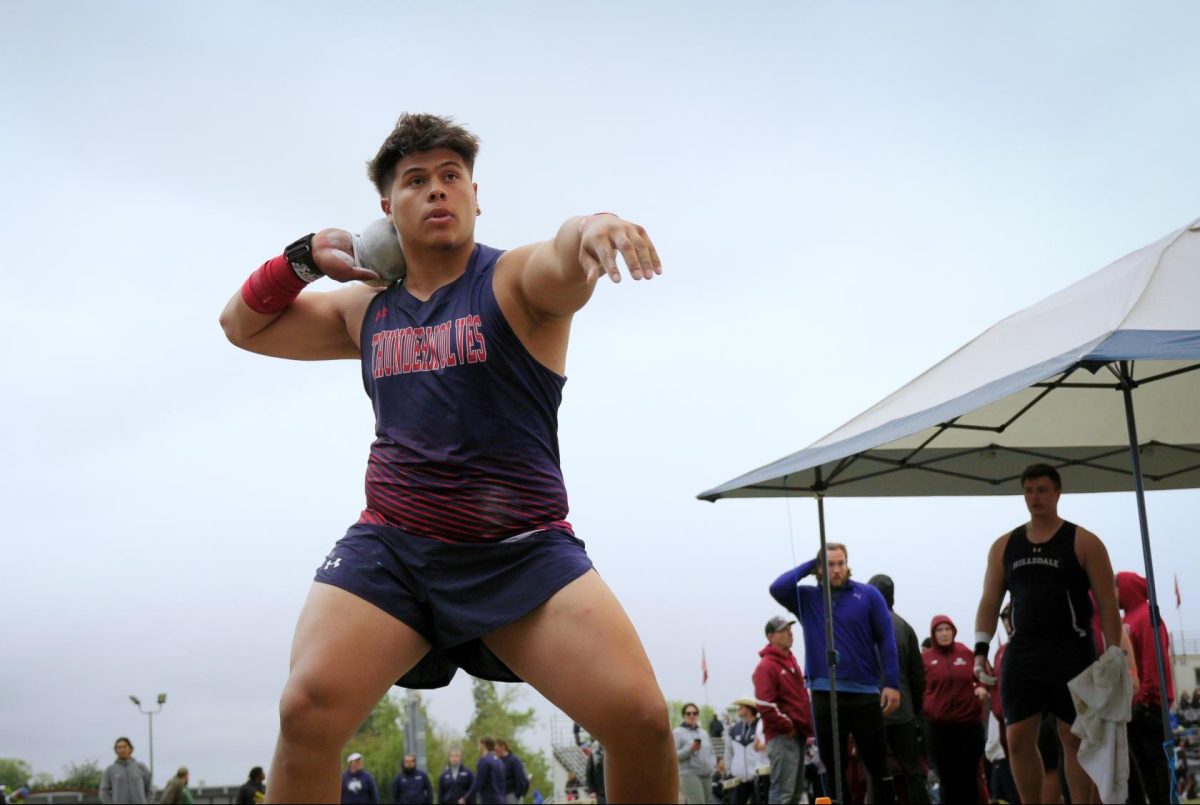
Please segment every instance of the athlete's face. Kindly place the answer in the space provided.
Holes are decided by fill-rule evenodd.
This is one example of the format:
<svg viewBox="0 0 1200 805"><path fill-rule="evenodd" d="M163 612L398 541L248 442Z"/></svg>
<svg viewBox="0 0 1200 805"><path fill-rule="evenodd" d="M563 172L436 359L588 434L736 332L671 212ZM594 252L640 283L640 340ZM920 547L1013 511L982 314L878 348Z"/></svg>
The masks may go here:
<svg viewBox="0 0 1200 805"><path fill-rule="evenodd" d="M939 646L948 647L954 642L954 629L948 624L943 623L938 625L934 631L934 638Z"/></svg>
<svg viewBox="0 0 1200 805"><path fill-rule="evenodd" d="M449 756L450 764L453 766L457 766L461 765L461 753L457 751L452 751Z"/></svg>
<svg viewBox="0 0 1200 805"><path fill-rule="evenodd" d="M402 243L420 247L451 249L471 240L474 233L474 223L477 213L477 189L462 158L449 148L406 155L397 163L389 196L381 200L381 207L396 227Z"/></svg>
<svg viewBox="0 0 1200 805"><path fill-rule="evenodd" d="M416 766L415 757L411 755L404 756L403 765L405 770L410 771L415 770Z"/></svg>
<svg viewBox="0 0 1200 805"><path fill-rule="evenodd" d="M1028 510L1033 518L1045 517L1050 518L1057 516L1057 504L1062 492L1055 488L1052 479L1045 477L1032 478L1024 482L1023 487L1025 502Z"/></svg>
<svg viewBox="0 0 1200 805"><path fill-rule="evenodd" d="M117 742L114 747L114 751L119 759L124 760L128 759L132 753L132 746L126 741L122 740Z"/></svg>

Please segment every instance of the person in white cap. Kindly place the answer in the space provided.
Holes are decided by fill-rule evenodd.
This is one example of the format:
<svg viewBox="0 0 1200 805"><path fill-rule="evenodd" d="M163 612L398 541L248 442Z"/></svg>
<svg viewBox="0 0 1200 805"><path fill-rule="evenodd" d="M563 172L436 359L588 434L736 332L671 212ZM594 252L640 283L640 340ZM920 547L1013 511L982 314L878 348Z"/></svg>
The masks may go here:
<svg viewBox="0 0 1200 805"><path fill-rule="evenodd" d="M342 774L341 797L341 805L377 805L381 801L377 784L372 775L363 768L363 756L357 752L349 754L347 759L348 769Z"/></svg>
<svg viewBox="0 0 1200 805"><path fill-rule="evenodd" d="M769 777L760 775L758 770L769 766L764 731L758 712L758 704L754 698L748 696L737 699L733 703L738 709L738 721L729 728L726 735L724 756L727 770L736 784L731 801L732 805L744 805L748 803L763 803L767 801Z"/></svg>

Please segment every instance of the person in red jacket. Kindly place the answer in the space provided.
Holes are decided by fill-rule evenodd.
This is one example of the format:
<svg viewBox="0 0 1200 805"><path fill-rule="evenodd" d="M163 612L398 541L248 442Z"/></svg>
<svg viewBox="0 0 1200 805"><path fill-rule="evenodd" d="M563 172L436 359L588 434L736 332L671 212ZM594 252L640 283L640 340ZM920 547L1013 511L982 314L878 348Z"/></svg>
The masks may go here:
<svg viewBox="0 0 1200 805"><path fill-rule="evenodd" d="M1124 613L1123 621L1130 640L1133 657L1137 667L1137 681L1132 703L1132 718L1128 725L1129 746L1135 761L1143 789L1151 802L1168 802L1170 793L1169 773L1165 755L1162 749L1164 741L1160 711L1162 699L1149 605L1147 580L1134 572L1119 572L1116 577L1119 606ZM1164 666L1168 703L1174 699L1172 670L1169 660ZM1169 639L1166 626L1159 620L1159 631L1164 657L1169 657Z"/></svg>
<svg viewBox="0 0 1200 805"><path fill-rule="evenodd" d="M941 802L956 803L980 803L979 769L984 747L983 704L988 698L988 690L976 680L974 673L974 655L971 649L956 640L957 630L950 618L944 615L937 615L932 620L930 629L933 640L931 648L923 653L926 679L924 702L927 739L931 746L932 758L941 782Z"/></svg>
<svg viewBox="0 0 1200 805"><path fill-rule="evenodd" d="M806 740L813 734L811 705L803 674L791 650L794 639L791 627L796 622L777 615L768 621L765 628L768 645L759 652L760 661L753 674L753 683L771 767L769 801L773 803L796 803L804 789L804 752Z"/></svg>

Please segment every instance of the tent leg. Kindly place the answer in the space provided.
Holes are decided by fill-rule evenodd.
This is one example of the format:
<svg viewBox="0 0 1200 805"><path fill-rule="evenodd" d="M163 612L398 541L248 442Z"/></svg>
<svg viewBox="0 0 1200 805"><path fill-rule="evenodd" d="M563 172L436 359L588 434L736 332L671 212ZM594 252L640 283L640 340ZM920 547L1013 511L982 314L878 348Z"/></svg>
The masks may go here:
<svg viewBox="0 0 1200 805"><path fill-rule="evenodd" d="M823 499L823 494L816 495L818 510L820 550L822 560L822 584L824 597L826 641L830 688L830 709L833 757L834 801L840 803L844 802L842 789L841 762L841 745L838 721L836 672L837 654L834 642L832 614L832 598L830 586L827 582L829 578L828 561L826 550L826 536Z"/></svg>
<svg viewBox="0 0 1200 805"><path fill-rule="evenodd" d="M1121 360L1119 373L1123 394L1129 439L1141 538L1148 587L1149 609L1154 638L1154 644L1160 695L1160 711L1164 739L1163 750L1167 757L1170 779L1174 781L1174 742L1170 727L1165 670L1165 655L1160 632L1161 617L1158 605L1144 494L1144 483L1141 469L1139 444L1137 436L1132 395L1132 377L1128 362ZM1171 790L1172 802L1179 803L1178 792Z"/></svg>

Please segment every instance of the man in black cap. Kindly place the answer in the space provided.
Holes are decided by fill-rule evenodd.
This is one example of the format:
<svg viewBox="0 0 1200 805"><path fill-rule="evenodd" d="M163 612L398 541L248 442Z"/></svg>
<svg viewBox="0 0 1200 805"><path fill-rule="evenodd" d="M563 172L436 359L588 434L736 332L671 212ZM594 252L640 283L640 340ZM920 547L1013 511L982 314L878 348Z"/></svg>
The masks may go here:
<svg viewBox="0 0 1200 805"><path fill-rule="evenodd" d="M924 664L917 635L909 623L894 611L894 582L888 575L877 574L867 582L881 593L891 614L898 656L900 683L900 705L895 711L883 717L889 750L899 767L904 790L902 801L924 805L930 802L920 767L920 753L918 745L918 727L923 715L923 699L925 684Z"/></svg>
<svg viewBox="0 0 1200 805"><path fill-rule="evenodd" d="M768 621L765 628L768 645L759 652L761 660L753 674L755 696L762 719L767 752L771 764L769 801L773 803L797 803L803 790L804 748L807 738L813 735L812 711L802 672L791 650L794 640L792 629L795 621L777 615Z"/></svg>

